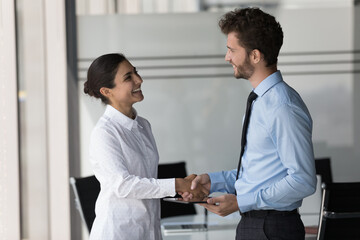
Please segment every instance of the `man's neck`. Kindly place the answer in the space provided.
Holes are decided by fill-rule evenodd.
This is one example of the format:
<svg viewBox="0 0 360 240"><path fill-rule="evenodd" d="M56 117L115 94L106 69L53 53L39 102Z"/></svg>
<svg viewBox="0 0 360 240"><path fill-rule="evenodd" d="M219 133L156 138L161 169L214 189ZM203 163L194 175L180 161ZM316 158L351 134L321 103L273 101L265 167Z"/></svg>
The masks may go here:
<svg viewBox="0 0 360 240"><path fill-rule="evenodd" d="M265 79L272 74L277 71L277 67L275 64L274 66L268 67L259 67L257 70L255 67L255 70L253 74L249 80L253 88L255 88Z"/></svg>

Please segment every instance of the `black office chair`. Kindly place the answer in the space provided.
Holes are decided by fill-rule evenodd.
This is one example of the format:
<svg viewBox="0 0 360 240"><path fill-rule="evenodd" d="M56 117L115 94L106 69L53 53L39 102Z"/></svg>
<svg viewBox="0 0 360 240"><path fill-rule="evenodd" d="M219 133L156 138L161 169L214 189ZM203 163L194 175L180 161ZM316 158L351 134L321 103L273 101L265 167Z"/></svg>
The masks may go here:
<svg viewBox="0 0 360 240"><path fill-rule="evenodd" d="M316 174L321 176L321 183L323 183L328 184L333 182L332 178L332 174L331 167L330 158L318 158L314 160L316 161L315 162Z"/></svg>
<svg viewBox="0 0 360 240"><path fill-rule="evenodd" d="M86 225L89 232L91 231L92 225L95 218L95 204L100 191L100 184L94 175L89 177L75 178L71 176L70 181L75 197L75 205L78 210L83 221Z"/></svg>
<svg viewBox="0 0 360 240"><path fill-rule="evenodd" d="M169 202L167 202L162 199L161 200L161 218L171 217L172 216L189 215L196 214L196 210L194 205L188 204L181 204ZM178 163L159 164L158 169L158 177L159 179L168 178L182 178L187 176L186 167L186 163L184 162L176 162Z"/></svg>
<svg viewBox="0 0 360 240"><path fill-rule="evenodd" d="M322 184L329 184L333 182L332 177L331 165L330 158L316 158L315 161L316 174L319 175L320 175L321 183ZM306 226L305 228L305 232L308 234L314 234L314 235L318 234L318 230L319 226L313 225L315 226Z"/></svg>
<svg viewBox="0 0 360 240"><path fill-rule="evenodd" d="M339 183L323 184L323 193L320 224L319 229L318 240L334 240L360 239L360 182L351 182L346 183Z"/></svg>

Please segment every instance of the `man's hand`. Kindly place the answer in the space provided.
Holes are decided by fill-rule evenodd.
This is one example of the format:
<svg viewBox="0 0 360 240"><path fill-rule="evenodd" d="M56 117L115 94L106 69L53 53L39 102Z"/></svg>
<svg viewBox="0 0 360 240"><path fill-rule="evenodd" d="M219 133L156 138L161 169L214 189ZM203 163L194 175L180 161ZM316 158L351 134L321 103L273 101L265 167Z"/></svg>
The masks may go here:
<svg viewBox="0 0 360 240"><path fill-rule="evenodd" d="M210 198L207 200L207 204L198 204L204 207L210 211L220 216L226 216L230 214L239 210L236 196L233 194L227 194L217 197Z"/></svg>
<svg viewBox="0 0 360 240"><path fill-rule="evenodd" d="M191 190L197 189L198 187L206 189L206 190L208 193L210 192L211 182L208 174L202 174L197 176L193 174L185 178L193 180L192 181L191 186ZM195 196L190 192L192 191L186 191L184 192L179 192L179 193L185 201L188 201L194 198Z"/></svg>
<svg viewBox="0 0 360 240"><path fill-rule="evenodd" d="M192 198L201 200L208 196L209 192L209 190L202 186L197 187L196 190L194 187L193 189L191 188L193 180L196 179L197 176L194 174L192 174L183 179L181 178L176 178L175 181L175 190L181 195L184 193L191 194L191 196Z"/></svg>

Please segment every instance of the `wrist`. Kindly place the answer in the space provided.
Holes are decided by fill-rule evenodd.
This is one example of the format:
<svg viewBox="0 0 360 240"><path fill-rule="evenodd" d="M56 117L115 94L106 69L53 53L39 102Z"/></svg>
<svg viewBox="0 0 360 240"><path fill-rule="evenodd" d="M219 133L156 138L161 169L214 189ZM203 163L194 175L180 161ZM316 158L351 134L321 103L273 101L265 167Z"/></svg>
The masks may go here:
<svg viewBox="0 0 360 240"><path fill-rule="evenodd" d="M178 192L183 192L183 189L182 188L184 180L181 178L175 178L175 191Z"/></svg>

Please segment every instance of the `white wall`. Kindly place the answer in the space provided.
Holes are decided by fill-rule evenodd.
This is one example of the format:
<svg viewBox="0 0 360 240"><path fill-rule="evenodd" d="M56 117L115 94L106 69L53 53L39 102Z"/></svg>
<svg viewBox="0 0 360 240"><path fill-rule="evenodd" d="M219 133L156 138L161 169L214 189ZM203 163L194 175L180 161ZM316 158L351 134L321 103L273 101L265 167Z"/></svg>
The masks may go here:
<svg viewBox="0 0 360 240"><path fill-rule="evenodd" d="M15 6L14 1L0 0L0 127L0 217L0 239L5 240L20 240L20 210L19 206L20 202L19 167L19 155L18 132L18 108L16 92L17 90L17 71L16 67L15 20L14 12Z"/></svg>

